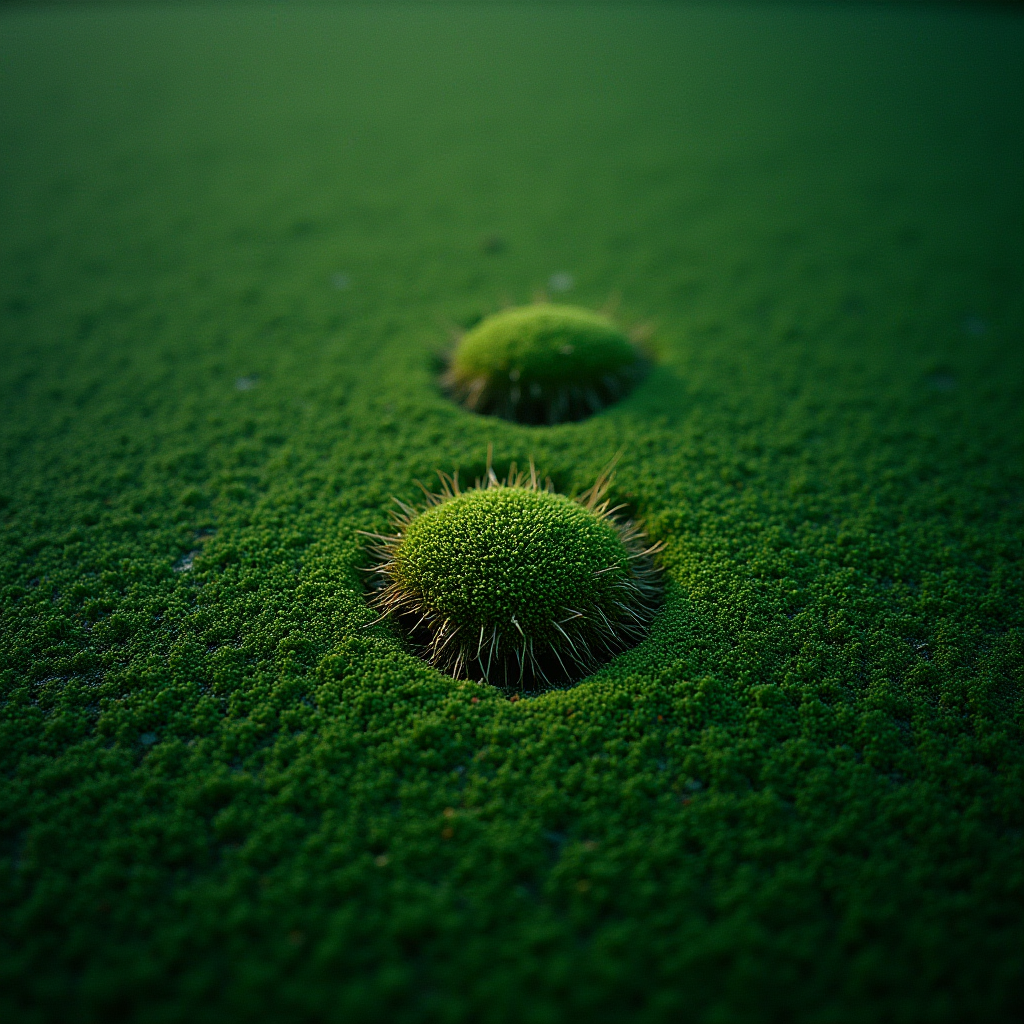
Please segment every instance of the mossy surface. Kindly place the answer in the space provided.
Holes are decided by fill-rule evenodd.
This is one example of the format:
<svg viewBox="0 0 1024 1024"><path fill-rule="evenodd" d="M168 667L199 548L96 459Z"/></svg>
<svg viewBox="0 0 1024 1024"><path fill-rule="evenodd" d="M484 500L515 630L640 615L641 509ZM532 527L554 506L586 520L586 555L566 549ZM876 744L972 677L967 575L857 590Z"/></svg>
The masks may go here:
<svg viewBox="0 0 1024 1024"><path fill-rule="evenodd" d="M532 632L551 633L551 621L565 618L565 607L590 607L610 597L610 585L618 580L609 567L625 573L629 555L612 527L566 496L512 486L467 492L425 511L411 523L396 551L396 579L428 601L432 607L474 628L514 617Z"/></svg>
<svg viewBox="0 0 1024 1024"><path fill-rule="evenodd" d="M847 6L338 9L294 6L168 9L4 9L0 27L0 1019L22 1021L734 1021L1007 1021L1021 1018L1024 873L1022 453L1021 21L997 12ZM522 700L430 669L368 607L362 530L385 531L391 494L412 505L437 467L479 477L490 442L498 471L533 457L564 494L582 491L621 449L613 500L628 502L664 549L665 600L647 639L572 688ZM620 292L622 323L656 319L656 366L625 399L582 422L534 427L466 413L440 394L432 361L448 322L467 324L565 273L574 278L570 301L593 309Z"/></svg>
<svg viewBox="0 0 1024 1024"><path fill-rule="evenodd" d="M604 316L578 307L540 303L495 313L464 335L453 353L445 381L453 396L472 411L495 413L508 419L531 423L551 423L581 419L624 396L641 375L643 361L623 332Z"/></svg>

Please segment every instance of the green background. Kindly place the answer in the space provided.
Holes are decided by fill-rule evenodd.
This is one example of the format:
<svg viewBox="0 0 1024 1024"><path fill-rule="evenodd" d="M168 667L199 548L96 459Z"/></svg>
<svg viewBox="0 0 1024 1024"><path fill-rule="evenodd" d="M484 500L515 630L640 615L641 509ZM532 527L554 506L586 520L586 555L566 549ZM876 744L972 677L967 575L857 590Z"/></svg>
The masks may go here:
<svg viewBox="0 0 1024 1024"><path fill-rule="evenodd" d="M0 16L0 585L0 1010L7 1021L808 1021L1012 1019L1021 1013L1024 874L1021 667L1023 21L1000 11L870 7L281 7L6 10ZM411 501L436 468L480 473L491 442L498 470L531 457L564 491L580 490L622 448L614 498L627 502L665 548L666 602L647 640L571 690L520 700L431 671L368 611L358 567L367 563L356 529L381 529L391 494ZM454 326L531 295L558 272L575 279L563 298L596 308L617 294L622 324L652 323L659 366L624 402L583 423L535 429L468 415L439 395L434 363Z"/></svg>

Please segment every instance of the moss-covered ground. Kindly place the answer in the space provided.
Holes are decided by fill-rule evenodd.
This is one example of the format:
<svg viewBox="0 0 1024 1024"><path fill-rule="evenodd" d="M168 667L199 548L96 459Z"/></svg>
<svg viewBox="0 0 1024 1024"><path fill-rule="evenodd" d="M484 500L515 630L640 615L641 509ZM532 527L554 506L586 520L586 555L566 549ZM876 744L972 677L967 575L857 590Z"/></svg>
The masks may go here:
<svg viewBox="0 0 1024 1024"><path fill-rule="evenodd" d="M53 8L0 13L0 520L0 1015L7 1021L993 1021L1019 1018L1023 993L1024 747L1022 740L1022 20L996 11L795 7L460 7ZM563 492L584 488L621 448L615 492L665 545L666 600L648 639L572 689L515 701L481 684L458 684L414 658L369 609L357 568L368 564L357 529L382 531L391 494L413 502L436 468L480 475L491 442L497 469L532 458ZM594 309L618 293L622 322L654 321L657 366L626 400L581 423L536 428L470 415L443 398L435 379L447 331L542 289Z"/></svg>

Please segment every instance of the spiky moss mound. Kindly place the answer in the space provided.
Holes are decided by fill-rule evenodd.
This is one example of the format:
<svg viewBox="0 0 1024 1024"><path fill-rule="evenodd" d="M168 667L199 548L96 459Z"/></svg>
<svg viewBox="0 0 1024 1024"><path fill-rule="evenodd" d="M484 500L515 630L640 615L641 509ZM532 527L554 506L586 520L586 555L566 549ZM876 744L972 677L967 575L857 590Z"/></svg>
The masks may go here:
<svg viewBox="0 0 1024 1024"><path fill-rule="evenodd" d="M506 310L487 318L460 338L442 382L452 398L471 411L529 424L547 424L584 419L625 395L643 375L646 364L623 333L607 318L584 308L546 303Z"/></svg>
<svg viewBox="0 0 1024 1024"><path fill-rule="evenodd" d="M642 533L631 523L618 520L604 497L609 479L604 475L577 501L540 486L532 466L529 476L517 473L514 465L503 483L489 468L486 482L462 493L456 477L442 476L442 492L429 495L422 513L403 505L392 536L371 535L382 561L374 570L382 586L372 603L386 614L404 618L431 663L454 676L480 679L507 687L548 685L574 680L642 637L653 614L657 596L656 571L650 558L657 547L644 548Z"/></svg>

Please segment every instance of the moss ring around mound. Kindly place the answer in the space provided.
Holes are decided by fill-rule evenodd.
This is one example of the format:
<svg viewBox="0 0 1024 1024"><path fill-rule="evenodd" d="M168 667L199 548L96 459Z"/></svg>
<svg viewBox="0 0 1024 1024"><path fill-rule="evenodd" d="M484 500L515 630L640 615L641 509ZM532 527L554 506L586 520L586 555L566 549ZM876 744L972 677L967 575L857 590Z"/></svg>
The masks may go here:
<svg viewBox="0 0 1024 1024"><path fill-rule="evenodd" d="M441 492L428 492L425 506L419 510L399 502L392 535L369 534L378 563L371 568L376 587L371 603L385 617L397 617L429 663L457 678L471 678L512 689L544 689L573 682L644 637L659 600L658 572L652 558L661 545L648 546L640 529L631 522L619 519L605 498L610 478L606 470L586 493L575 499L556 493L549 479L542 487L532 464L529 473L518 473L514 464L503 481L488 467L486 479L463 491L456 477L440 473Z"/></svg>
<svg viewBox="0 0 1024 1024"><path fill-rule="evenodd" d="M441 383L451 398L470 411L528 424L550 424L583 419L621 398L643 377L648 364L624 333L608 317L577 307L544 303L509 309L488 317L459 339Z"/></svg>

